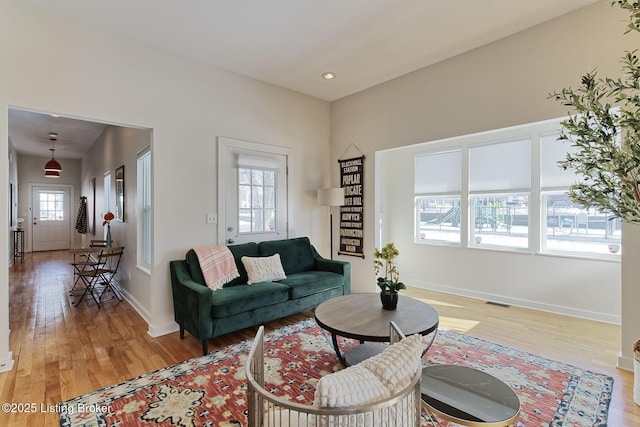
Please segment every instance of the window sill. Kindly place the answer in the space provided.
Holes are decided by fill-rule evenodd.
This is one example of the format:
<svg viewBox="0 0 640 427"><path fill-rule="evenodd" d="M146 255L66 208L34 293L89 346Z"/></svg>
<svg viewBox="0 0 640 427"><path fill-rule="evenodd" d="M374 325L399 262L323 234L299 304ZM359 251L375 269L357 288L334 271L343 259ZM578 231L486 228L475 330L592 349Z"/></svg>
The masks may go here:
<svg viewBox="0 0 640 427"><path fill-rule="evenodd" d="M423 239L417 240L414 239L414 243L422 245L441 246L458 247L462 247L461 243L457 242L440 241Z"/></svg>
<svg viewBox="0 0 640 427"><path fill-rule="evenodd" d="M567 258L583 260L596 261L610 262L621 263L621 255L605 255L585 254L577 253L555 252L540 252L536 254L542 256L563 258Z"/></svg>
<svg viewBox="0 0 640 427"><path fill-rule="evenodd" d="M151 269L146 266L141 265L137 265L136 268L149 276L151 276Z"/></svg>

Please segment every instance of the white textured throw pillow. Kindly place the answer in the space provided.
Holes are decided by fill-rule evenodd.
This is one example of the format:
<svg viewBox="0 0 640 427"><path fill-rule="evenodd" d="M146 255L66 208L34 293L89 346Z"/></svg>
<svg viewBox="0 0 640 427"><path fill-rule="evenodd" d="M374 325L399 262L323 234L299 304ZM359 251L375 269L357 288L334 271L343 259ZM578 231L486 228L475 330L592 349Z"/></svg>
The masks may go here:
<svg viewBox="0 0 640 427"><path fill-rule="evenodd" d="M314 405L325 408L348 407L382 400L392 395L389 391L371 371L359 365L355 365L348 368L325 376L320 379L317 384L314 397Z"/></svg>
<svg viewBox="0 0 640 427"><path fill-rule="evenodd" d="M409 385L417 371L421 366L421 357L424 346L421 334L416 334L405 338L395 344L390 346L381 353L358 364L371 371L392 394L396 394Z"/></svg>
<svg viewBox="0 0 640 427"><path fill-rule="evenodd" d="M241 260L248 274L248 284L252 284L260 282L285 279L286 277L279 254L275 254L268 257L251 257L243 256Z"/></svg>

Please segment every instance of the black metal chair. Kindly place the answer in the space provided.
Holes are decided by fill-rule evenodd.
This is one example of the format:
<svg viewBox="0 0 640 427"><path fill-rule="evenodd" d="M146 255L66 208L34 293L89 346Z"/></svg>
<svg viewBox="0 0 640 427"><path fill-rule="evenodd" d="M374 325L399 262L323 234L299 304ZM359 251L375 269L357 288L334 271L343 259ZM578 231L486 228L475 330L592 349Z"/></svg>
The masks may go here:
<svg viewBox="0 0 640 427"><path fill-rule="evenodd" d="M76 273L85 287L83 293L75 304L77 308L87 294L95 301L99 308L101 299L107 290L111 290L119 302L122 301L121 292L115 280L124 250L124 247L116 247L108 248L104 247L98 254L94 262L90 261L84 262L81 271L79 268ZM97 298L97 292L101 292Z"/></svg>

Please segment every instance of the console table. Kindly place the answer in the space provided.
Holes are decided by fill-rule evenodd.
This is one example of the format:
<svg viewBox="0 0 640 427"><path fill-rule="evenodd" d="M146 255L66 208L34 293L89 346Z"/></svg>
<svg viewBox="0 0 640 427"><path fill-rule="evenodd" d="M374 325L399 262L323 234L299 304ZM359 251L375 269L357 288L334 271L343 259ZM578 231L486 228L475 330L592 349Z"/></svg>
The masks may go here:
<svg viewBox="0 0 640 427"><path fill-rule="evenodd" d="M23 263L24 255L24 229L13 229L14 245L13 262L15 263L17 258L21 258L21 263Z"/></svg>

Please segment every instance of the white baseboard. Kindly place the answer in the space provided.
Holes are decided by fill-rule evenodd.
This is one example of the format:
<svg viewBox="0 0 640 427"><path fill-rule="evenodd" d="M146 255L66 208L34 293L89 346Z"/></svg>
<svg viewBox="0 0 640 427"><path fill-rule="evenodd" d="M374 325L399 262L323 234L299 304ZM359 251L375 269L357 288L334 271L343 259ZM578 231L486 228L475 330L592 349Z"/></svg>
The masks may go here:
<svg viewBox="0 0 640 427"><path fill-rule="evenodd" d="M165 335L179 331L179 325L175 322L168 322L161 325L149 325L148 333L150 336L155 338L160 336Z"/></svg>
<svg viewBox="0 0 640 427"><path fill-rule="evenodd" d="M619 369L631 372L634 372L634 368L633 359L632 357L623 356L622 352L619 352L618 357L617 363L616 367Z"/></svg>
<svg viewBox="0 0 640 427"><path fill-rule="evenodd" d="M8 352L5 356L4 358L0 359L0 372L5 372L10 371L12 370L14 365L14 361L12 357L12 352Z"/></svg>
<svg viewBox="0 0 640 427"><path fill-rule="evenodd" d="M150 324L151 318L150 313L125 289L121 287L123 297L134 309L143 319L147 324Z"/></svg>
<svg viewBox="0 0 640 427"><path fill-rule="evenodd" d="M126 289L122 289L122 293L125 300L130 303L136 312L141 316L148 326L148 334L154 338L179 331L179 325L173 321L160 325L153 325L151 321L151 315Z"/></svg>
<svg viewBox="0 0 640 427"><path fill-rule="evenodd" d="M449 287L410 278L406 278L404 282L420 288L487 301L503 304L516 306L551 313L565 315L590 320L619 325L621 324L621 316L612 315L604 313L593 312L569 307L501 296L483 292L479 292L467 289Z"/></svg>

